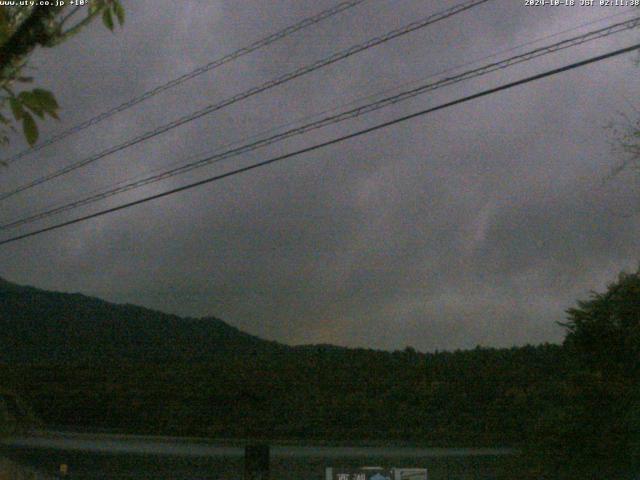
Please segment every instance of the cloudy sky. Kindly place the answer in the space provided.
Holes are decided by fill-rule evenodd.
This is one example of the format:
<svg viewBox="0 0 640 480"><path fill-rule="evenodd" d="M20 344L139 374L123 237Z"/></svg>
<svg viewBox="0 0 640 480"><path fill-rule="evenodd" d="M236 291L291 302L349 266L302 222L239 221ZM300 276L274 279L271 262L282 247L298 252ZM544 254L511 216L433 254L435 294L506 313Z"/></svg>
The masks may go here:
<svg viewBox="0 0 640 480"><path fill-rule="evenodd" d="M603 181L622 157L612 154L610 123L638 113L638 56L631 54L496 94L273 165L94 220L0 247L0 276L16 282L59 291L80 292L120 303L133 303L186 316L216 316L250 333L292 344L324 342L395 350L410 345L424 351L561 341L563 312L591 290L602 289L621 269L634 270L640 260L640 182L630 174ZM631 17L634 11L621 7L526 7L522 0L495 0L233 105L2 202L0 219L4 222L212 152L228 144L260 137L349 105L440 78L443 71L457 72ZM98 23L59 48L38 51L30 62L40 85L55 92L62 107L61 121L42 126L45 138L331 5L337 0L140 0L125 2L127 23L113 35ZM163 93L98 125L0 170L2 192L275 77L457 3L448 1L368 0L357 7ZM111 206L278 155L540 71L638 42L638 31L630 31L428 94L361 118L333 126L18 229L2 233L1 238ZM25 142L16 135L7 153L23 150ZM530 42L565 31L542 42ZM489 60L484 57L512 49Z"/></svg>

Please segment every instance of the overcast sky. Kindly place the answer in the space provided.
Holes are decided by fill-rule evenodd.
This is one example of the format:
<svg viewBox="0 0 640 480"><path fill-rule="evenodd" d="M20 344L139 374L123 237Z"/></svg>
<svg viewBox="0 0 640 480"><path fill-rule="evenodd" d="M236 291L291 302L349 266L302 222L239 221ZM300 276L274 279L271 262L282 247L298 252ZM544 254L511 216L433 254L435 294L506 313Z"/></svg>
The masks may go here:
<svg viewBox="0 0 640 480"><path fill-rule="evenodd" d="M612 154L609 124L638 108L638 68L633 53L461 105L274 165L80 224L0 247L0 277L41 288L97 296L110 301L137 304L185 316L216 316L250 333L290 344L322 343L395 349L411 345L423 351L561 341L563 312L591 290L602 290L622 269L634 270L640 259L640 182L630 174L602 181L622 158ZM428 76L604 17L618 16L512 51L510 55L627 18L623 7L526 7L523 0L496 0L276 88L99 161L92 165L1 203L2 222L189 159L287 124L389 89L428 82ZM98 23L60 47L34 53L31 64L39 85L55 92L61 106L61 121L44 124L42 136L47 137L275 31L335 4L337 0L139 0L126 2L127 23L113 35ZM0 171L0 191L4 191L98 151L343 49L455 4L449 1L369 0L364 4L186 83ZM640 37L634 30L422 96L383 111L297 138L8 233L24 232L277 155L518 78L634 43ZM24 140L16 135L8 152L24 149Z"/></svg>

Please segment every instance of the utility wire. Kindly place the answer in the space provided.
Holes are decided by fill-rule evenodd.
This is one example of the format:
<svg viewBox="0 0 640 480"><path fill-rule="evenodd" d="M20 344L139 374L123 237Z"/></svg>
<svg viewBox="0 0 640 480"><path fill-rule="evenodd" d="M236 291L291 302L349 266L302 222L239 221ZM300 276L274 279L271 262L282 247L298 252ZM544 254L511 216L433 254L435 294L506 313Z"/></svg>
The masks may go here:
<svg viewBox="0 0 640 480"><path fill-rule="evenodd" d="M198 76L271 44L294 33L356 6L368 0L351 0L339 4L315 15L302 20L251 44L197 68L170 81L154 88L115 107L103 112L64 131L38 143L34 146L23 150L4 160L5 164L10 164L45 147L53 144L73 134L97 124L118 113L128 109L158 94L181 84ZM68 16L73 15L74 11Z"/></svg>
<svg viewBox="0 0 640 480"><path fill-rule="evenodd" d="M230 105L287 82L371 48L412 32L492 0L470 0L394 30L384 35L370 39L363 43L356 45L313 63L288 73L215 104L211 105L147 132L123 143L109 148L82 160L78 161L7 192L0 194L0 201L4 200L17 194L83 167L107 156L120 151L161 134Z"/></svg>
<svg viewBox="0 0 640 480"><path fill-rule="evenodd" d="M476 99L548 77L640 49L640 43L631 46L619 49L581 61L550 70L473 94L388 121L342 136L260 162L169 190L117 206L13 237L0 241L0 245L6 244L85 221L171 195L233 176L336 144L422 116Z"/></svg>
<svg viewBox="0 0 640 480"><path fill-rule="evenodd" d="M84 198L0 225L0 230L10 229L93 203L106 198L175 176L192 170L264 147L291 137L366 114L414 97L421 94L510 67L536 58L602 38L640 26L640 16L626 21L621 22L549 45L542 47L496 62L430 83L333 115L306 124L268 137L197 160L160 173L148 176Z"/></svg>

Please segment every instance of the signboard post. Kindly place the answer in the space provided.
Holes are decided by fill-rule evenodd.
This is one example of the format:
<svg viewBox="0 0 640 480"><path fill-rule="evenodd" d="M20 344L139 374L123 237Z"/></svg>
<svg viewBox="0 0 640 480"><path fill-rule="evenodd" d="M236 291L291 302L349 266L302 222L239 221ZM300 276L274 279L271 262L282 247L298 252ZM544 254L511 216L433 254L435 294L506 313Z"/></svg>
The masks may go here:
<svg viewBox="0 0 640 480"><path fill-rule="evenodd" d="M270 450L268 445L247 445L245 448L245 469L244 480L269 480L270 460Z"/></svg>

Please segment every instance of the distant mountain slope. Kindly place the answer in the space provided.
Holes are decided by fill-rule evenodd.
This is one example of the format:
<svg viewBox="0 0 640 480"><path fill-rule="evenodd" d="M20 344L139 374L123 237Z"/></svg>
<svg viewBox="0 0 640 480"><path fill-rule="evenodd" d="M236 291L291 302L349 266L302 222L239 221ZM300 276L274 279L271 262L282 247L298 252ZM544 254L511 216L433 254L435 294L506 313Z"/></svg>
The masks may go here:
<svg viewBox="0 0 640 480"><path fill-rule="evenodd" d="M565 387L572 363L561 345L545 345L500 349L482 348L452 352L420 353L410 348L393 352L320 345L289 347L250 336L215 318L185 319L130 305L117 305L82 295L49 292L0 280L0 386L19 393L46 425L88 430L230 438L414 441L432 445L480 446L516 445L538 425L539 414L573 402L572 390Z"/></svg>
<svg viewBox="0 0 640 480"><path fill-rule="evenodd" d="M206 361L220 354L231 353L239 354L272 352L288 348L283 345L263 340L243 332L214 317L204 318L183 318L136 306L115 304L79 294L51 292L15 284L0 278L0 363L99 363L117 361L142 361L149 362L184 361Z"/></svg>

